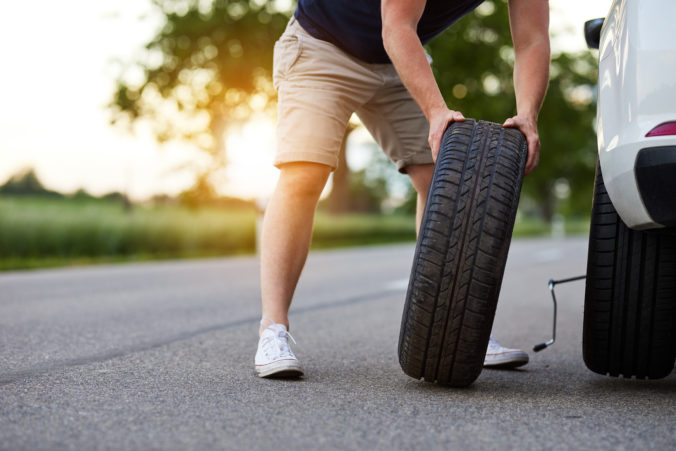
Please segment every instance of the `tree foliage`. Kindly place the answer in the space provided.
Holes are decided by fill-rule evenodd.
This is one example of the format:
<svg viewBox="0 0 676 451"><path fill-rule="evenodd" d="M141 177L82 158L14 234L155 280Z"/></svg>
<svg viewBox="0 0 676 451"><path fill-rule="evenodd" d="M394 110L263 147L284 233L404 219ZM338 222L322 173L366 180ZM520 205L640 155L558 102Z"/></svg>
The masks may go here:
<svg viewBox="0 0 676 451"><path fill-rule="evenodd" d="M0 188L0 194L9 195L43 196L54 197L60 196L60 194L44 187L33 168L27 168L17 173L8 179Z"/></svg>
<svg viewBox="0 0 676 451"><path fill-rule="evenodd" d="M139 119L148 119L158 140L188 140L215 156L223 157L225 148L224 134L229 127L249 118L253 112L266 110L272 104L275 96L271 84L271 76L273 44L285 27L290 11L279 6L279 2L260 0L154 0L154 4L164 18L164 25L145 47L142 57L120 74L111 106L114 122L133 123Z"/></svg>

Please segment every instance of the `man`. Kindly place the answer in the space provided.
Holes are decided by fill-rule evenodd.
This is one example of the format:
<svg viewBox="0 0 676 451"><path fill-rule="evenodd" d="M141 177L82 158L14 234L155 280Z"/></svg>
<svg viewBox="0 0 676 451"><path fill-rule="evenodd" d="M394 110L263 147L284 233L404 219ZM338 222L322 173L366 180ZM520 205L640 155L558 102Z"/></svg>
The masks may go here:
<svg viewBox="0 0 676 451"><path fill-rule="evenodd" d="M443 133L450 123L464 120L462 113L448 108L434 79L423 45L484 0L299 0L296 11L285 32L275 45L274 82L279 94L279 114L276 165L281 171L279 181L267 207L262 229L261 266L262 318L255 367L258 376L302 376L302 367L288 345L288 313L293 294L308 253L316 204L330 173L337 166L339 152L349 118L354 111L401 172L408 174L417 193L416 223L419 228ZM509 0L510 22L515 51L514 79L517 115L504 121L504 126L520 128L528 140L527 174L537 167L540 145L537 130L537 119L548 81L549 53L549 8L547 0ZM485 365L500 364L519 366L529 361L524 351L502 348L491 336Z"/></svg>

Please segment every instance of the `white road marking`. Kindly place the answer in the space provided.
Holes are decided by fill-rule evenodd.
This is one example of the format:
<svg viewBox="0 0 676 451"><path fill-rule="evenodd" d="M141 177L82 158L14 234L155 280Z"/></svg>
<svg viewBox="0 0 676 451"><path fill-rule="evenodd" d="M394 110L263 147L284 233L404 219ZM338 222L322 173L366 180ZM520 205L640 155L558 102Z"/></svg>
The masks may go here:
<svg viewBox="0 0 676 451"><path fill-rule="evenodd" d="M405 278L396 280L388 282L384 285L384 289L394 291L405 290L408 288L409 280L408 278Z"/></svg>

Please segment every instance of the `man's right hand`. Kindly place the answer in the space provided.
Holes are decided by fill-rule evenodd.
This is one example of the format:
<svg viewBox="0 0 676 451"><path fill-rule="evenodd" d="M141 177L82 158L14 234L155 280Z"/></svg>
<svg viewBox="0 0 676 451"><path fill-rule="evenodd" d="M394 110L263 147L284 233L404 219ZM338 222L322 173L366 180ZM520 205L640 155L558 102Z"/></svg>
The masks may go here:
<svg viewBox="0 0 676 451"><path fill-rule="evenodd" d="M436 162L444 132L449 125L454 122L461 122L465 120L464 116L460 111L456 111L445 108L432 114L430 118L430 128L428 142L431 148L434 161Z"/></svg>

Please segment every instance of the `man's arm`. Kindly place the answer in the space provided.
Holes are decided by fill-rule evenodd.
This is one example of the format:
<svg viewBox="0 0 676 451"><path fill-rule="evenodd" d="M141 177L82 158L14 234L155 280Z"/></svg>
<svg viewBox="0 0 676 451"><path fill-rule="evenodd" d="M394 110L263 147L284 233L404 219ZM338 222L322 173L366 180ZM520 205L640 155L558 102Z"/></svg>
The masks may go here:
<svg viewBox="0 0 676 451"><path fill-rule="evenodd" d="M537 130L538 115L545 95L549 79L550 47L548 30L549 26L549 7L548 0L509 0L509 10L511 30L515 53L514 82L517 106L517 115L506 120L503 126L519 128L527 138L528 144L528 157L525 170L526 174L532 172L537 166L539 160L540 142Z"/></svg>
<svg viewBox="0 0 676 451"><path fill-rule="evenodd" d="M451 122L465 120L461 112L448 109L441 94L426 57L425 52L416 32L417 25L426 4L426 0L383 0L381 5L383 43L387 52L404 84L423 111L430 125L430 129L428 141L432 149L433 158L436 159L445 129Z"/></svg>

